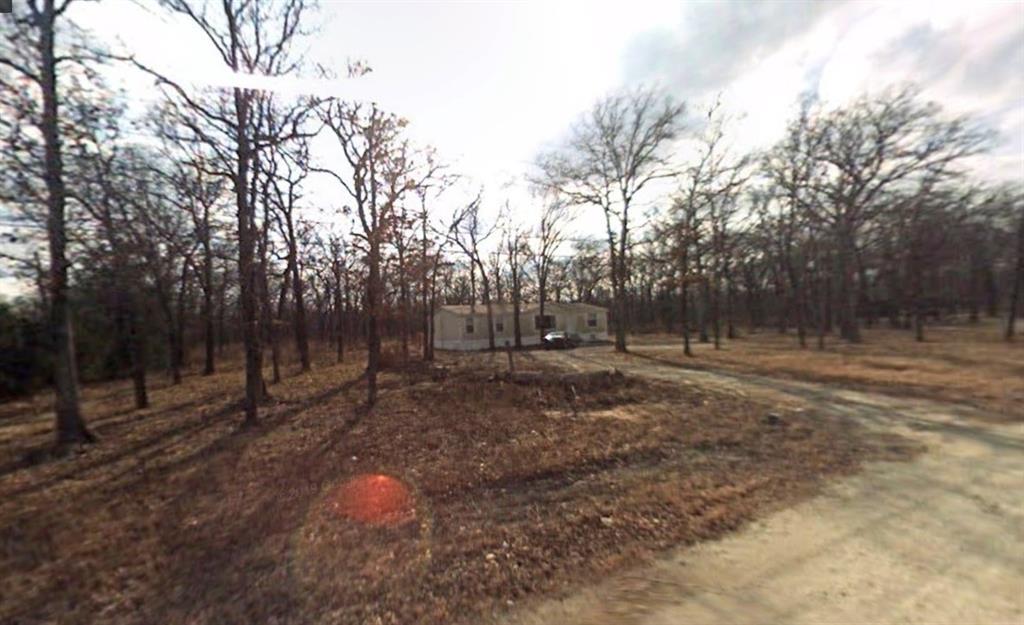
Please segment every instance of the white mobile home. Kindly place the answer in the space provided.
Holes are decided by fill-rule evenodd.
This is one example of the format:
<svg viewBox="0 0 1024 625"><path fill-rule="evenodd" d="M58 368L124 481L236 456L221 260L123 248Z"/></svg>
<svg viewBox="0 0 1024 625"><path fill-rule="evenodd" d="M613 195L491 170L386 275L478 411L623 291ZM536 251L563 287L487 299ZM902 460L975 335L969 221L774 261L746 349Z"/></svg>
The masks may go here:
<svg viewBox="0 0 1024 625"><path fill-rule="evenodd" d="M595 305L579 303L545 303L544 319L540 317L538 304L522 304L520 311L520 331L523 345L538 345L543 335L554 330L563 331L576 336L586 342L608 340L607 309ZM487 309L483 304L470 305L447 305L439 307L434 316L434 345L436 349L457 350L479 350L488 348ZM492 304L495 342L495 347L503 347L506 342L514 346L514 313L512 304Z"/></svg>

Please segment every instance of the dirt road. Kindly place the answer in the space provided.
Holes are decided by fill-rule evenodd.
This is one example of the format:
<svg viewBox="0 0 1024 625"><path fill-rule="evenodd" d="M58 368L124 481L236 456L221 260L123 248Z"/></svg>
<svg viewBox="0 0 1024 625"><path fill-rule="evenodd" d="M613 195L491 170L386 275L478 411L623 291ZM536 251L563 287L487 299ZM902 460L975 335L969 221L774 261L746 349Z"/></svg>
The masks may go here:
<svg viewBox="0 0 1024 625"><path fill-rule="evenodd" d="M829 623L1024 624L1024 426L986 424L972 408L839 389L827 386L752 376L687 370L658 359L658 347L630 356L614 355L606 346L563 352L542 352L536 356L579 369L616 367L628 374L711 386L787 402L798 402L820 414L843 415L876 430L908 436L926 445L928 451L912 462L874 463L857 475L829 485L821 496L769 516L726 539L676 551L657 562L563 597L525 606L506 621L511 625L558 623L598 625L663 624Z"/></svg>

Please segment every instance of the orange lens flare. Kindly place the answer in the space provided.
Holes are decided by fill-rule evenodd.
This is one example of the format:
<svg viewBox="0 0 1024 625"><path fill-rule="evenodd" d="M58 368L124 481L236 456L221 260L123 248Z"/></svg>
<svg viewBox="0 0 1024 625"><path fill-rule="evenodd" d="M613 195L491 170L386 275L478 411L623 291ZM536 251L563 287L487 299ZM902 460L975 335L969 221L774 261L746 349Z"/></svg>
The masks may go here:
<svg viewBox="0 0 1024 625"><path fill-rule="evenodd" d="M359 475L334 488L327 498L327 504L330 510L336 514L366 524L381 526L396 526L415 519L415 504L409 489L398 479L382 474Z"/></svg>

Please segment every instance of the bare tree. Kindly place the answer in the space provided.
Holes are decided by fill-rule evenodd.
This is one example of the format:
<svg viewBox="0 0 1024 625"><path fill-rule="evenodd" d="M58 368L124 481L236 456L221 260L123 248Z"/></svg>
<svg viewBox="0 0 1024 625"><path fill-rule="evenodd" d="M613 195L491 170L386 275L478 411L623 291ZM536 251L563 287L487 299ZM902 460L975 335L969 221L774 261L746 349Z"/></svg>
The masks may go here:
<svg viewBox="0 0 1024 625"><path fill-rule="evenodd" d="M135 194L148 191L146 167L140 167L134 155L118 149L116 129L109 134L91 137L91 141L76 141L72 149L78 152L82 174L75 196L95 223L95 237L82 237L87 257L94 266L108 265L117 329L117 343L123 345L129 356L136 409L145 409L149 404L147 389L147 354L144 328L146 324L143 299L144 274L149 242L142 224L143 214L139 207L144 198L135 198Z"/></svg>
<svg viewBox="0 0 1024 625"><path fill-rule="evenodd" d="M1005 332L1006 341L1013 341L1015 334L1015 328L1018 312L1024 298L1022 294L1024 290L1024 195L1017 193L1014 199L1017 206L1018 218L1016 233L1016 261L1013 276L1012 288L1009 303L1009 307Z"/></svg>
<svg viewBox="0 0 1024 625"><path fill-rule="evenodd" d="M436 232L431 228L427 200L432 193L435 198L444 190L449 182L442 177L435 189L425 184L416 190L420 201L420 209L416 217L420 231L419 249L420 257L420 291L422 311L423 357L426 362L434 359L433 333L433 323L436 298L436 281L443 262L443 257L447 236L442 236L436 241L432 235Z"/></svg>
<svg viewBox="0 0 1024 625"><path fill-rule="evenodd" d="M799 346L806 347L806 320L808 287L806 283L807 265L810 260L805 245L801 245L801 238L805 238L807 228L811 227L804 207L808 201L809 187L815 166L815 155L818 146L809 142L819 137L811 137L808 131L812 101L806 97L802 102L797 118L789 124L785 138L765 156L763 164L764 171L774 187L776 193L766 193L754 201L761 221L771 240L781 271L789 280L789 307L795 314ZM771 211L772 206L779 206L776 214Z"/></svg>
<svg viewBox="0 0 1024 625"><path fill-rule="evenodd" d="M165 138L168 145L163 159L170 164L166 171L160 171L166 179L167 200L188 214L191 224L191 234L198 246L199 261L190 258L202 292L202 303L200 309L204 349L203 375L212 375L216 369L216 344L214 298L217 290L214 278L216 216L225 198L225 180L221 177L207 172L205 165L207 158L199 145L176 142L174 131L166 126L173 125L173 118L167 120L159 111L151 120L156 132Z"/></svg>
<svg viewBox="0 0 1024 625"><path fill-rule="evenodd" d="M719 323L720 287L723 274L728 275L729 221L734 213L737 194L745 179L743 173L744 161L732 159L724 145L725 123L720 111L720 101L716 100L708 109L706 116L706 126L699 139L697 155L693 163L683 169L681 186L673 203L667 231L675 236L675 257L678 263L680 313L682 320L685 355L692 355L689 333L689 284L696 281L702 286L703 294L700 320L701 340L706 341L706 325L710 308L716 350L720 345L720 327ZM694 261L695 271L690 268L691 257Z"/></svg>
<svg viewBox="0 0 1024 625"><path fill-rule="evenodd" d="M982 199L978 189L965 185L936 187L934 180L925 178L918 189L890 194L890 203L885 215L880 216L881 228L891 233L901 251L898 255L905 272L907 313L912 317L916 341L924 341L924 318L933 307L928 296L928 282L937 279L933 268L946 265L948 261L944 256L953 253L956 233L960 232L965 221Z"/></svg>
<svg viewBox="0 0 1024 625"><path fill-rule="evenodd" d="M505 302L505 268L503 260L504 248L504 243L499 243L487 256L487 266L493 288L494 298L497 303L502 304Z"/></svg>
<svg viewBox="0 0 1024 625"><path fill-rule="evenodd" d="M69 261L67 251L67 190L65 182L65 156L63 146L66 134L75 127L67 124L65 113L85 88L83 81L87 82L96 75L87 61L96 55L88 50L65 16L71 0L31 0L16 4L14 13L0 20L0 108L18 114L2 116L0 128L4 141L3 157L6 179L2 192L4 201L33 204L44 208L49 257L49 273L46 290L49 316L48 327L54 356L53 363L57 446L61 448L94 440L80 412L77 369L69 303ZM70 35L58 42L58 32ZM68 68L69 81L61 80Z"/></svg>
<svg viewBox="0 0 1024 625"><path fill-rule="evenodd" d="M336 359L339 364L344 361L346 322L349 294L349 260L344 240L339 236L331 236L328 242L329 256L333 281L334 305L334 323L336 347Z"/></svg>
<svg viewBox="0 0 1024 625"><path fill-rule="evenodd" d="M415 228L416 216L409 208L406 202L402 202L395 208L395 218L392 223L392 231L389 236L395 252L395 262L396 266L395 277L398 283L400 319L399 325L400 345L403 362L408 362L410 355L409 347L412 328L413 285L416 281L416 261L414 250L419 234Z"/></svg>
<svg viewBox="0 0 1024 625"><path fill-rule="evenodd" d="M268 181L279 229L287 250L286 269L294 303L293 328L296 347L300 358L300 367L303 372L310 370L310 353L306 315L305 292L298 249L300 234L296 220L296 207L301 197L300 186L309 174L308 145L304 137L295 141L291 150L283 144L269 150Z"/></svg>
<svg viewBox="0 0 1024 625"><path fill-rule="evenodd" d="M381 336L380 321L383 310L384 281L382 275L384 247L394 232L398 212L406 195L427 184L436 171L429 163L425 166L416 160L416 154L402 136L405 120L381 110L375 105L352 104L333 100L320 104L318 116L337 141L348 169L341 172L319 168L315 170L328 174L341 185L352 202L360 230L356 238L364 247L368 273L366 280L365 304L368 330L368 358L367 362L368 404L373 405L377 398L377 376L380 365Z"/></svg>
<svg viewBox="0 0 1024 625"><path fill-rule="evenodd" d="M538 306L538 318L535 326L542 338L549 329L546 319L546 304L548 300L549 286L556 259L556 254L566 238L566 228L572 217L567 205L556 198L549 198L542 211L535 233L536 242L533 248L532 262L536 279Z"/></svg>
<svg viewBox="0 0 1024 625"><path fill-rule="evenodd" d="M176 103L191 114L179 116L187 131L208 146L216 156L219 173L232 182L235 199L237 225L240 301L246 372L245 425L254 425L258 417L258 406L263 390L261 340L259 326L260 264L257 260L257 245L260 233L255 203L256 187L253 173L259 151L300 134L298 126L304 116L279 119L276 126L280 131L271 136L262 135L258 91L241 87L230 88L229 97L209 97L191 92L170 78L131 58L137 67L155 77ZM184 17L203 33L227 68L237 74L284 75L297 71L301 64L291 56L292 45L302 33L301 26L308 9L305 0L286 0L256 3L245 0L227 0L213 5L187 0L164 0L163 5L171 11Z"/></svg>
<svg viewBox="0 0 1024 625"><path fill-rule="evenodd" d="M148 273L164 323L172 384L181 384L185 355L185 318L194 257L199 243L190 236L186 215L179 208L182 201L187 201L188 191L169 187L171 180L166 174L167 164L158 154L138 147L125 146L119 159L127 161L121 171L122 197L131 202L134 215L124 231L135 232L136 247L142 250L142 262ZM181 193L186 198L171 201Z"/></svg>
<svg viewBox="0 0 1024 625"><path fill-rule="evenodd" d="M601 298L600 292L602 288L602 284L607 275L606 256L601 251L601 241L596 239L577 239L574 243L570 257L569 278L573 286L573 296L575 300L587 303L593 303Z"/></svg>
<svg viewBox="0 0 1024 625"><path fill-rule="evenodd" d="M381 279L382 249L394 206L384 201L382 175L398 140L400 120L372 105L367 109L361 105L330 101L321 105L318 113L323 124L335 137L350 170L347 177L332 170L317 168L340 183L353 203L361 230L358 235L365 247L368 271L365 296L368 332L368 355L366 373L368 384L367 404L374 405L377 397L377 376L380 365L380 334L379 321L381 313L383 284Z"/></svg>
<svg viewBox="0 0 1024 625"><path fill-rule="evenodd" d="M493 351L495 346L491 281L483 260L481 247L497 229L497 224L486 225L481 218L480 211L482 195L478 194L475 199L459 210L453 216L448 231L449 240L465 254L469 262L473 277L478 271L483 288L483 302L486 308L488 340L488 348ZM475 305L475 294L471 306Z"/></svg>
<svg viewBox="0 0 1024 625"><path fill-rule="evenodd" d="M978 153L985 148L989 135L973 128L966 118L942 119L939 104L920 102L913 87L861 99L849 106L815 116L799 131L808 133L805 143L814 147L815 171L805 198L796 198L812 218L830 229L836 248L836 274L839 290L839 316L841 335L849 341L860 341L860 335L856 315L857 293L854 287L858 246L866 226L886 204L886 194L903 185L912 184L923 176L939 179L953 175L964 158Z"/></svg>
<svg viewBox="0 0 1024 625"><path fill-rule="evenodd" d="M516 349L522 348L522 331L520 317L523 299L523 284L525 280L525 269L526 259L529 255L528 235L525 229L515 222L511 211L506 203L505 219L503 227L503 242L509 270L509 293L513 308L513 323L514 345Z"/></svg>
<svg viewBox="0 0 1024 625"><path fill-rule="evenodd" d="M630 210L638 194L654 180L675 176L669 165L664 148L678 137L684 106L648 88L611 96L599 101L590 112L575 125L566 144L561 150L540 157L541 184L562 194L571 204L599 206L604 213L609 254L609 265L615 308L616 326L615 347L617 351L626 351L626 287L628 280L628 257L630 246Z"/></svg>

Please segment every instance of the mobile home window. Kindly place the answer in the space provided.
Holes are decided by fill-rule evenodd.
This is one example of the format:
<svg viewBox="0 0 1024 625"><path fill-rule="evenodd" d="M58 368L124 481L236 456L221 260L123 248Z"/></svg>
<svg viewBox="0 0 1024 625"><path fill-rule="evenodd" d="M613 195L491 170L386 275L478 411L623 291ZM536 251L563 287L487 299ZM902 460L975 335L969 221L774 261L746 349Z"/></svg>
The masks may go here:
<svg viewBox="0 0 1024 625"><path fill-rule="evenodd" d="M587 327L597 327L597 313L588 313L587 318Z"/></svg>
<svg viewBox="0 0 1024 625"><path fill-rule="evenodd" d="M552 315L535 315L535 329L546 329L555 327L555 317Z"/></svg>
<svg viewBox="0 0 1024 625"><path fill-rule="evenodd" d="M503 320L500 319L495 321L495 331L501 333L499 332L504 332L504 324Z"/></svg>
<svg viewBox="0 0 1024 625"><path fill-rule="evenodd" d="M474 334L474 325L473 318L471 317L466 319L465 326L465 334Z"/></svg>

